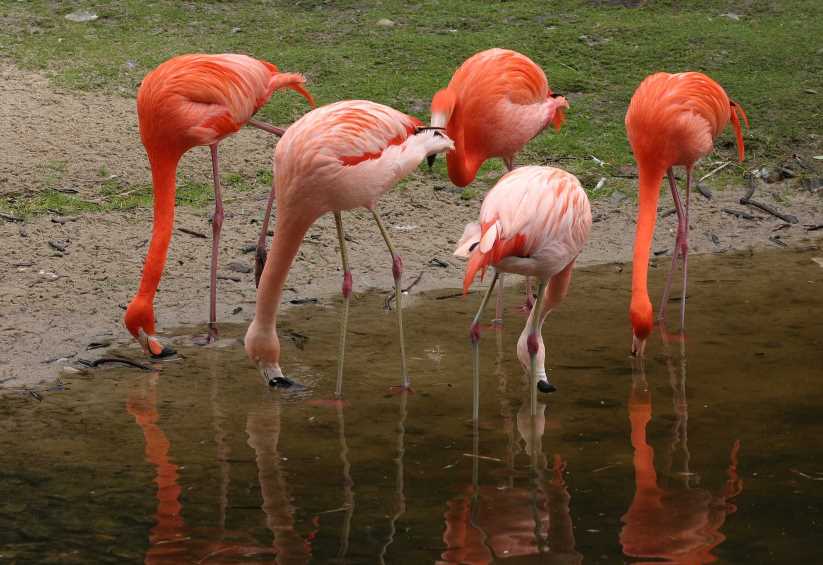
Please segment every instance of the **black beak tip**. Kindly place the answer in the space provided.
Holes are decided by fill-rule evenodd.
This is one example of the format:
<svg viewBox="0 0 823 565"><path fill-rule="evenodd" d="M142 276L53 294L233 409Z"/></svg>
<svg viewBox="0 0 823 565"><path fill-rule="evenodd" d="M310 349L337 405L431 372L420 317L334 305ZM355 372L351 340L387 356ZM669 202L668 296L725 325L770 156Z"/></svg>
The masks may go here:
<svg viewBox="0 0 823 565"><path fill-rule="evenodd" d="M556 391L556 387L552 384L547 381L539 380L537 383L537 387L540 392L545 393L551 393Z"/></svg>
<svg viewBox="0 0 823 565"><path fill-rule="evenodd" d="M162 351L158 354L151 354L151 358L156 359L163 359L175 355L176 351L172 348L164 344Z"/></svg>
<svg viewBox="0 0 823 565"><path fill-rule="evenodd" d="M430 171L432 168L435 162L436 158L436 154L432 154L434 155L429 155L426 160L427 160L427 164Z"/></svg>

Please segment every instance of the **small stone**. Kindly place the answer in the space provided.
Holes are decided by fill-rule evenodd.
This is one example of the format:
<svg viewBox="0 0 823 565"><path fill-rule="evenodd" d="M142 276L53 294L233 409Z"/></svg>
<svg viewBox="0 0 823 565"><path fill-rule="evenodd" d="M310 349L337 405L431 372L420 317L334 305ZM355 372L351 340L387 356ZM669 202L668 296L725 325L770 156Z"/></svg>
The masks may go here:
<svg viewBox="0 0 823 565"><path fill-rule="evenodd" d="M722 17L735 21L739 21L741 16L737 14L732 12L728 12L728 13L721 14L720 17Z"/></svg>
<svg viewBox="0 0 823 565"><path fill-rule="evenodd" d="M237 261L233 261L228 264L228 269L234 272L241 273L248 273L252 272L252 267L243 262Z"/></svg>
<svg viewBox="0 0 823 565"><path fill-rule="evenodd" d="M232 310L232 314L235 315L239 313L243 310L241 306L237 306Z"/></svg>
<svg viewBox="0 0 823 565"><path fill-rule="evenodd" d="M609 204L616 206L623 202L626 198L626 196L623 192L619 191L614 191L609 198Z"/></svg>
<svg viewBox="0 0 823 565"><path fill-rule="evenodd" d="M82 23L97 20L99 16L95 13L87 10L80 10L73 12L66 15L65 18L66 19L73 22Z"/></svg>
<svg viewBox="0 0 823 565"><path fill-rule="evenodd" d="M251 244L247 244L242 246L241 248L241 252L245 254L250 253L255 251L257 246L257 245L253 243Z"/></svg>
<svg viewBox="0 0 823 565"><path fill-rule="evenodd" d="M238 33L242 31L242 28L238 27L234 27L231 29L231 33L234 34Z"/></svg>
<svg viewBox="0 0 823 565"><path fill-rule="evenodd" d="M395 22L389 19L385 18L384 18L377 21L376 25L382 27L390 28L395 26Z"/></svg>
<svg viewBox="0 0 823 565"><path fill-rule="evenodd" d="M48 245L59 252L64 253L66 250L68 243L62 240L49 240Z"/></svg>

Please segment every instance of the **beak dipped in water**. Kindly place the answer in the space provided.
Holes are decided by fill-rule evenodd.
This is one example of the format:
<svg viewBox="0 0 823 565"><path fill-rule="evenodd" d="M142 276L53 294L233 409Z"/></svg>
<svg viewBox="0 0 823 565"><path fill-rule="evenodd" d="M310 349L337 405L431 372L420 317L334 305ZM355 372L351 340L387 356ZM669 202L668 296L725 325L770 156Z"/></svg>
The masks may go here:
<svg viewBox="0 0 823 565"><path fill-rule="evenodd" d="M157 339L147 334L141 328L138 332L137 340L147 355L154 359L162 359L176 354L175 350L167 346L163 346Z"/></svg>

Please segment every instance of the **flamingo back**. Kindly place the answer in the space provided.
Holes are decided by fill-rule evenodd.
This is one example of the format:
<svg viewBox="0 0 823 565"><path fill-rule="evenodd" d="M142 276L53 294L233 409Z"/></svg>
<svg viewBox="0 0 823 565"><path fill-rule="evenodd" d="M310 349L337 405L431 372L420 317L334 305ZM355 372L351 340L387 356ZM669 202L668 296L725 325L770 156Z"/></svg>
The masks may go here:
<svg viewBox="0 0 823 565"><path fill-rule="evenodd" d="M386 179L371 177L371 182L363 182L356 173L359 165L378 160L388 148L402 145L421 124L420 120L384 105L364 100L348 100L327 105L308 113L288 128L275 150L275 181L279 206L287 205L293 200L292 194L302 194L296 198L305 198L307 189L316 188L323 194L316 193L315 198L326 199L326 202L317 202L316 210L348 209L364 203L337 202L334 198L357 197L360 191L373 189L378 192L393 178L391 167L386 168ZM350 184L373 185L369 186L351 186L349 190L344 187ZM340 189L332 191L332 186Z"/></svg>
<svg viewBox="0 0 823 565"><path fill-rule="evenodd" d="M712 151L714 140L731 120L735 128L738 142L739 156L742 161L744 148L737 113L738 109L748 125L743 109L730 100L722 87L716 82L702 73L693 72L675 74L657 73L649 76L639 86L632 98L625 119L629 141L638 160L657 162L664 168L674 165L690 166L699 159Z"/></svg>
<svg viewBox="0 0 823 565"><path fill-rule="evenodd" d="M487 195L481 208L479 223L467 228L463 239L458 244L456 254L464 254L468 251L469 262L464 280L464 292L470 287L477 272L491 265L506 271L537 275L545 281L561 270L581 252L591 229L591 211L587 195L575 176L563 170L550 167L529 166L516 169L503 177ZM516 268L518 264L526 266L522 271ZM530 259L524 263L516 259Z"/></svg>
<svg viewBox="0 0 823 565"><path fill-rule="evenodd" d="M274 64L237 54L208 55L204 54L190 54L172 58L159 65L145 77L138 92L137 103L141 137L147 147L152 145L177 146L183 151L198 145L210 145L235 132L246 123L257 110L266 103L275 89L292 85L283 83L283 76ZM297 82L304 80L298 75L292 75Z"/></svg>

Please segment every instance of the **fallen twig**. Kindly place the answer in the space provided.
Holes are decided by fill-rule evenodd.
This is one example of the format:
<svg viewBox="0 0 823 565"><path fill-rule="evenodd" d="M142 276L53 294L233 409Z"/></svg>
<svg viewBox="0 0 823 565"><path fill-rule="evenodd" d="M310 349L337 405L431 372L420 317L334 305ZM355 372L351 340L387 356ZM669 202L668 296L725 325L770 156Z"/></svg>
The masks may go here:
<svg viewBox="0 0 823 565"><path fill-rule="evenodd" d="M421 271L415 279L405 288L400 290L403 292L408 292L412 288L419 283L423 275L423 271ZM390 295L386 299L384 305L384 310L392 310L391 304L395 297L395 291L392 291Z"/></svg>
<svg viewBox="0 0 823 565"><path fill-rule="evenodd" d="M503 460L498 458L488 456L476 455L469 453L464 453L462 454L464 457L475 458L477 459L497 462L503 462Z"/></svg>
<svg viewBox="0 0 823 565"><path fill-rule="evenodd" d="M109 357L105 357L90 361L81 359L77 359L77 363L89 368L96 368L104 364L113 363L117 363L147 371L153 371L152 367L125 358Z"/></svg>
<svg viewBox="0 0 823 565"><path fill-rule="evenodd" d="M814 225L812 224L803 225L807 232L808 231L815 231L821 229L823 229L823 224L818 224Z"/></svg>
<svg viewBox="0 0 823 565"><path fill-rule="evenodd" d="M23 219L13 215L5 213L0 212L0 218L4 219L10 222L22 223Z"/></svg>
<svg viewBox="0 0 823 565"><path fill-rule="evenodd" d="M712 193L709 188L702 183L703 182L698 182L697 184L697 188L701 195L705 197L706 199L711 200L713 196Z"/></svg>
<svg viewBox="0 0 823 565"><path fill-rule="evenodd" d="M749 173L746 175L748 187L747 192L739 201L742 204L755 207L760 209L790 224L795 224L799 222L798 218L795 216L781 213L769 205L753 200L752 199L756 186L756 181L753 175Z"/></svg>
<svg viewBox="0 0 823 565"><path fill-rule="evenodd" d="M718 172L730 165L732 161L728 161L715 168L708 173L703 176L698 180L698 184L704 181Z"/></svg>
<svg viewBox="0 0 823 565"><path fill-rule="evenodd" d="M208 237L206 235L200 232L186 228L181 227L177 229L179 230L178 231L198 238L205 239Z"/></svg>
<svg viewBox="0 0 823 565"><path fill-rule="evenodd" d="M721 211L728 214L744 219L749 220L754 220L755 218L754 216L746 212L732 209L728 208L722 208Z"/></svg>

